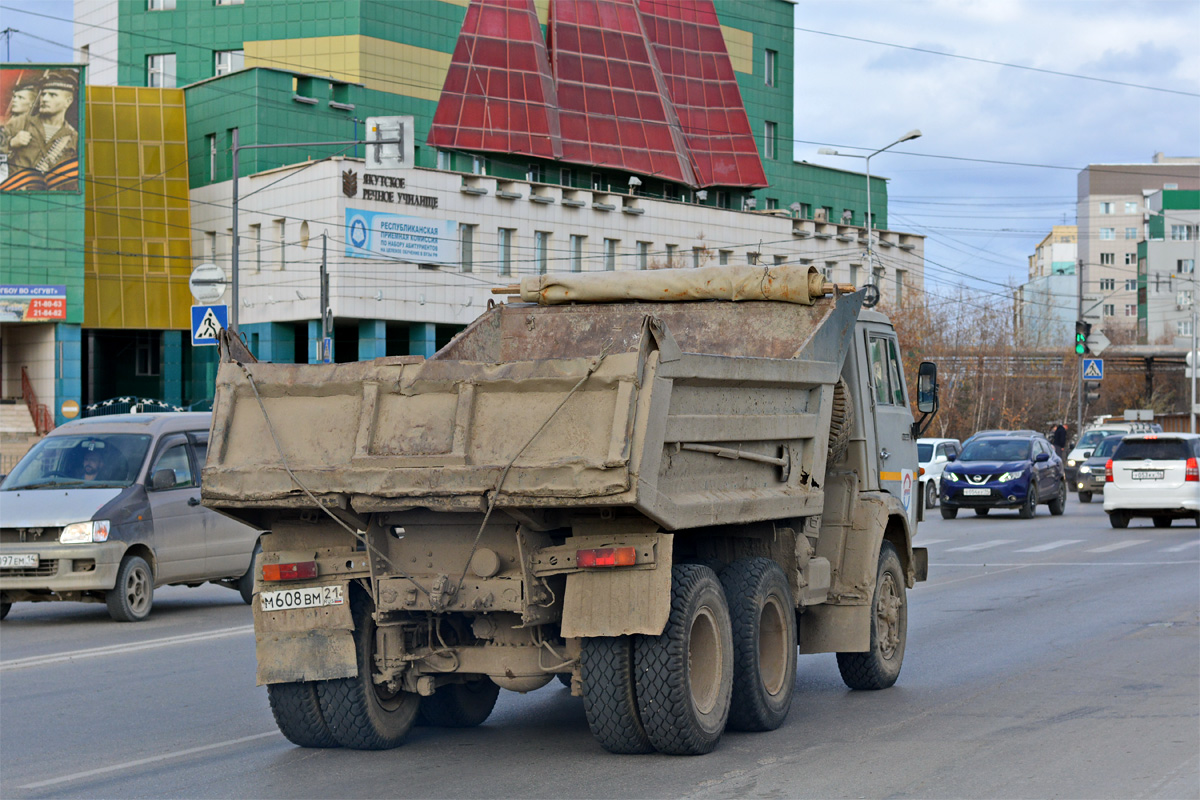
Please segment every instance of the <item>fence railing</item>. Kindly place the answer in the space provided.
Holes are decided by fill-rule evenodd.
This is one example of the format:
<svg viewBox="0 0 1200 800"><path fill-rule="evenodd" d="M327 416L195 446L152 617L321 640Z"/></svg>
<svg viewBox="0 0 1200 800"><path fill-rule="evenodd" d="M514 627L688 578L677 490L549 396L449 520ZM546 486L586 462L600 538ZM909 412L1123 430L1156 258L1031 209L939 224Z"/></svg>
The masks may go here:
<svg viewBox="0 0 1200 800"><path fill-rule="evenodd" d="M110 399L84 407L81 416L88 417L115 414L165 412L171 411L178 412L186 409L155 398L142 398L135 396L123 396Z"/></svg>
<svg viewBox="0 0 1200 800"><path fill-rule="evenodd" d="M37 435L44 435L55 427L53 418L46 405L39 403L36 393L28 376L27 368L22 366L21 375L22 396L34 423Z"/></svg>

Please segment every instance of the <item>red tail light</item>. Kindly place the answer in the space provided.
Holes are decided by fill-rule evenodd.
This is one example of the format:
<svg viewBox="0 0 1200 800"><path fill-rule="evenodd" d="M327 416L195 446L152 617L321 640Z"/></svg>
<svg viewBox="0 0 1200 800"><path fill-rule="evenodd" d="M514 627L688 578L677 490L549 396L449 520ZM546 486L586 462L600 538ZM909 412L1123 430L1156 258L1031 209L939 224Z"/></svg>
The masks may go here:
<svg viewBox="0 0 1200 800"><path fill-rule="evenodd" d="M315 578L317 574L317 566L315 561L281 564L263 564L263 581L282 581Z"/></svg>
<svg viewBox="0 0 1200 800"><path fill-rule="evenodd" d="M1185 482L1200 482L1200 465L1198 463L1196 458L1193 457L1188 459L1186 463Z"/></svg>
<svg viewBox="0 0 1200 800"><path fill-rule="evenodd" d="M1113 461L1111 458L1107 460L1105 467L1105 482L1113 482Z"/></svg>
<svg viewBox="0 0 1200 800"><path fill-rule="evenodd" d="M619 547L613 548L582 549L577 551L576 559L577 566L583 568L630 566L636 564L636 547Z"/></svg>

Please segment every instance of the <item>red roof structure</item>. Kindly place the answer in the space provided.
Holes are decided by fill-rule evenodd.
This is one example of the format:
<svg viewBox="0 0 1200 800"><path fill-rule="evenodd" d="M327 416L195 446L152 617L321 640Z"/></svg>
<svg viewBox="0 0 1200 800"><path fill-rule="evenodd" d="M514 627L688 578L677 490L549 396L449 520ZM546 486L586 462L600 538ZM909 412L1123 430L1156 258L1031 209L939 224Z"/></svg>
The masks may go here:
<svg viewBox="0 0 1200 800"><path fill-rule="evenodd" d="M551 0L546 47L532 0L471 0L427 141L432 147L516 154L625 171L693 186L763 187L767 184L712 0Z"/></svg>

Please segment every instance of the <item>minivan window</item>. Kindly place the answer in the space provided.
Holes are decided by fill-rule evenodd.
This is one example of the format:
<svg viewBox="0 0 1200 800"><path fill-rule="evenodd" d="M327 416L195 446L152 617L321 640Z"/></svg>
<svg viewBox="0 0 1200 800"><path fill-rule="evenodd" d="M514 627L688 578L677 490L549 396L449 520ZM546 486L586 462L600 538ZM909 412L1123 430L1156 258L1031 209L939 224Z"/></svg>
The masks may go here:
<svg viewBox="0 0 1200 800"><path fill-rule="evenodd" d="M1084 432L1076 446L1078 448L1092 448L1104 438L1111 435L1123 433L1123 431L1105 430L1094 429Z"/></svg>
<svg viewBox="0 0 1200 800"><path fill-rule="evenodd" d="M1093 453L1093 457L1108 457L1112 456L1117 447L1122 441L1122 437L1111 437L1106 439L1097 447Z"/></svg>
<svg viewBox="0 0 1200 800"><path fill-rule="evenodd" d="M1014 439L1002 439L998 438L977 440L971 442L964 448L961 461L1007 461L1030 460L1031 442Z"/></svg>
<svg viewBox="0 0 1200 800"><path fill-rule="evenodd" d="M78 433L44 437L20 461L0 487L4 491L53 487L105 488L124 487L134 483L151 442L150 435L130 434L89 434Z"/></svg>
<svg viewBox="0 0 1200 800"><path fill-rule="evenodd" d="M922 463L926 463L932 460L934 448L932 444L918 444L918 461Z"/></svg>
<svg viewBox="0 0 1200 800"><path fill-rule="evenodd" d="M1153 460L1185 460L1192 456L1187 442L1177 439L1124 439L1112 456L1114 461Z"/></svg>
<svg viewBox="0 0 1200 800"><path fill-rule="evenodd" d="M182 488L194 485L191 469L187 454L186 443L181 442L166 449L159 457L150 473L151 480L160 470L169 469L174 472L175 480L173 485L165 488Z"/></svg>

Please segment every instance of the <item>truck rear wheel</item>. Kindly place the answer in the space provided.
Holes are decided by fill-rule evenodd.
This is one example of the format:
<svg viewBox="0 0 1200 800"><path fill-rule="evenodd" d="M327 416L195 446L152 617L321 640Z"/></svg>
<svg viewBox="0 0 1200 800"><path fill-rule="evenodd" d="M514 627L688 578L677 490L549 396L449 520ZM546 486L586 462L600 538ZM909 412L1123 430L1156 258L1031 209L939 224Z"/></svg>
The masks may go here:
<svg viewBox="0 0 1200 800"><path fill-rule="evenodd" d="M353 635L356 648L358 674L354 677L322 681L317 686L321 713L334 739L344 747L363 750L380 750L398 747L414 723L420 706L420 695L399 690L392 692L384 685L375 683L373 679L376 643L376 625L372 615L373 603L368 599L359 599L353 610L355 626Z"/></svg>
<svg viewBox="0 0 1200 800"><path fill-rule="evenodd" d="M426 724L437 727L464 728L478 726L486 720L494 708L500 688L489 678L485 676L478 679L462 683L444 685L438 688L433 695L420 699L420 712Z"/></svg>
<svg viewBox="0 0 1200 800"><path fill-rule="evenodd" d="M887 688L895 684L901 669L906 642L907 612L904 575L897 552L890 542L884 541L881 546L876 586L872 602L870 649L862 653L837 653L837 662L843 681L849 688L859 690L873 690Z"/></svg>
<svg viewBox="0 0 1200 800"><path fill-rule="evenodd" d="M659 752L678 755L695 755L707 753L714 749L725 727L729 712L733 680L733 645L729 611L722 586L715 573L708 567L694 564L679 564L672 568L671 611L664 630L659 636L639 636L635 643L635 678L638 709L649 740Z"/></svg>
<svg viewBox="0 0 1200 800"><path fill-rule="evenodd" d="M312 748L332 748L338 746L321 713L316 685L314 682L292 682L267 685L270 708L279 729L288 740L301 747Z"/></svg>
<svg viewBox="0 0 1200 800"><path fill-rule="evenodd" d="M587 638L583 640L580 664L585 714L592 734L604 749L617 754L640 754L654 752L654 747L647 735L639 714L634 681L633 652L633 636Z"/></svg>
<svg viewBox="0 0 1200 800"><path fill-rule="evenodd" d="M789 712L794 692L797 657L795 611L788 581L780 566L770 559L758 557L736 561L720 573L729 607L733 636L734 666L732 697L727 728L740 731L769 731L780 727Z"/></svg>

